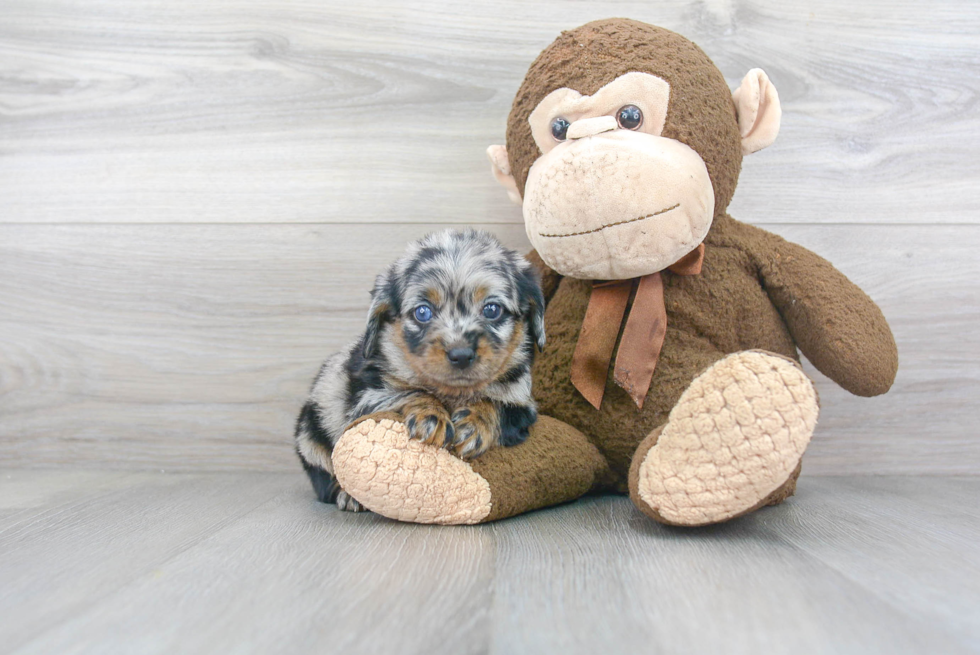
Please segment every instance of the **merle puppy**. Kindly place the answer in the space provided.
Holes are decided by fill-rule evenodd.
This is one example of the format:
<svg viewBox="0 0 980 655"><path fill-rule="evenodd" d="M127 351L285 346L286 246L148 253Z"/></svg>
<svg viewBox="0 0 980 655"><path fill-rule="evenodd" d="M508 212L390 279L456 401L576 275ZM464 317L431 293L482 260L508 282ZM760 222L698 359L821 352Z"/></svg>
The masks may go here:
<svg viewBox="0 0 980 655"><path fill-rule="evenodd" d="M333 446L351 422L374 411L400 412L412 437L434 446L447 448L462 459L473 459L495 446L512 446L523 442L538 415L531 394L531 367L535 347L544 347L544 301L536 270L523 258L483 231L449 231L431 234L410 245L406 253L377 278L364 334L356 342L325 360L298 419L295 434L295 446L320 502L335 502L341 510L359 511L364 508L340 488L332 473L331 455Z"/></svg>

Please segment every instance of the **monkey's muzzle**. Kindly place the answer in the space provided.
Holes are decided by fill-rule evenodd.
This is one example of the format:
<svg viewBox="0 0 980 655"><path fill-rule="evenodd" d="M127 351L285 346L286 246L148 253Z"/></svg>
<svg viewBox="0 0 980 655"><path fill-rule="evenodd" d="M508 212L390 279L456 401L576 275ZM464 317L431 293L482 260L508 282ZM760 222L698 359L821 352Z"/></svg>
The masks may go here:
<svg viewBox="0 0 980 655"><path fill-rule="evenodd" d="M713 217L714 194L705 164L693 149L673 139L616 129L564 142L538 159L529 171L525 189L523 209L528 238L547 264L561 274L582 279L627 279L663 270L692 250L705 238Z"/></svg>

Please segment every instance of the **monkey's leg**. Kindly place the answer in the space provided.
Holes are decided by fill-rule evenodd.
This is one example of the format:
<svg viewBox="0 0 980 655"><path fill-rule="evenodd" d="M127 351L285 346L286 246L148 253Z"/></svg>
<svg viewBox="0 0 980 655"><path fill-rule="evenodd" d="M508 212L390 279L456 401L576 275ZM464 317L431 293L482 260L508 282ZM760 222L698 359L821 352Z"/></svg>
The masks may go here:
<svg viewBox="0 0 980 655"><path fill-rule="evenodd" d="M801 459L817 422L818 400L812 384L795 361L763 351L736 352L716 362L692 382L672 410L665 425L653 431L636 449L630 470L629 485L631 499L644 513L663 523L692 526L722 522L770 504L777 504L793 493Z"/></svg>
<svg viewBox="0 0 980 655"><path fill-rule="evenodd" d="M332 456L335 474L344 489L368 509L390 518L408 522L448 524L472 524L491 521L575 499L595 488L609 475L607 462L594 446L576 429L549 417L539 417L525 442L517 446L493 448L475 460L464 462L445 450L410 439L406 427L395 414L380 413L362 418L348 429L335 446Z"/></svg>

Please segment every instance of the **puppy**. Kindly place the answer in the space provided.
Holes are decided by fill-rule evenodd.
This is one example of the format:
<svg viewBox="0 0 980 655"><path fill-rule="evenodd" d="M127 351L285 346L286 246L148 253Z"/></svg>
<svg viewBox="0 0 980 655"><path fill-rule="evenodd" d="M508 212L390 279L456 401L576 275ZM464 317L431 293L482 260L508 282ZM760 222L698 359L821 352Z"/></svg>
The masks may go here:
<svg viewBox="0 0 980 655"><path fill-rule="evenodd" d="M523 257L505 248L488 232L452 230L431 234L412 244L406 253L376 279L364 334L347 348L325 360L296 423L295 447L320 502L335 502L341 510L359 511L364 508L340 488L334 477L331 459L332 449L349 424L361 416L380 411L400 412L412 438L449 450L462 459L473 459L495 446L514 446L524 441L538 414L531 393L531 367L535 347L544 347L544 301L537 273Z"/></svg>

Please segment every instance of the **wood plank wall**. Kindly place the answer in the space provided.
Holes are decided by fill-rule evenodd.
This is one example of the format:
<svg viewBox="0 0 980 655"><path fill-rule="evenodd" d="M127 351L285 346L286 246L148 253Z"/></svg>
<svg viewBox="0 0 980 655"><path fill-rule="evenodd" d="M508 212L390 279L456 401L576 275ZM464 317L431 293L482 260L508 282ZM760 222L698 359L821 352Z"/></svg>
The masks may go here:
<svg viewBox="0 0 980 655"><path fill-rule="evenodd" d="M805 468L816 473L977 473L980 469L980 255L980 7L977 3L893 1L524 2L233 0L226 2L87 0L4 0L0 5L0 466L293 470L291 423L320 360L360 330L373 277L412 238L447 225L479 225L526 251L520 212L493 182L483 150L502 141L509 104L531 60L561 31L599 17L627 16L673 28L701 45L735 87L748 68L763 67L778 87L785 114L777 144L747 159L731 214L794 239L830 259L878 300L896 333L903 365L892 393L873 400L850 397L817 374L824 410Z"/></svg>

